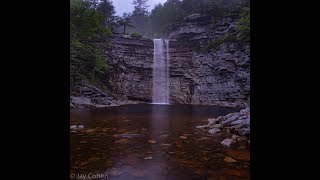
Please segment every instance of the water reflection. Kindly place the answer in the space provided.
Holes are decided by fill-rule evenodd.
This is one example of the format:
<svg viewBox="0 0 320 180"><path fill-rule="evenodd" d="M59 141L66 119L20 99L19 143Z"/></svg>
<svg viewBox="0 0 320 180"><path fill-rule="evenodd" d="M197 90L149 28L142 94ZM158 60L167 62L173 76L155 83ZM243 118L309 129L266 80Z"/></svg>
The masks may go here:
<svg viewBox="0 0 320 180"><path fill-rule="evenodd" d="M160 134L158 133L166 133L164 132L168 131L169 121L169 109L170 105L154 105L150 107L152 108L151 111L152 129L152 133L158 135Z"/></svg>

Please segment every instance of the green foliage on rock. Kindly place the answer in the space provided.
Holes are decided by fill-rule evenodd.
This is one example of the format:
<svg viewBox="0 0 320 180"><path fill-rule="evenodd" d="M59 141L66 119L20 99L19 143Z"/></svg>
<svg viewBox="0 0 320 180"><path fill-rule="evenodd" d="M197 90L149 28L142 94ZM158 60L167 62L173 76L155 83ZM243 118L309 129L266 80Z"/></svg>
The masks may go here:
<svg viewBox="0 0 320 180"><path fill-rule="evenodd" d="M101 48L94 48L95 61L94 62L94 67L93 71L94 73L103 74L107 71L108 67L106 63L104 61L102 56L102 52Z"/></svg>
<svg viewBox="0 0 320 180"><path fill-rule="evenodd" d="M143 37L140 33L136 32L134 32L129 35L133 38L142 38Z"/></svg>
<svg viewBox="0 0 320 180"><path fill-rule="evenodd" d="M241 13L240 15L240 19L237 21L236 26L236 30L240 31L239 32L239 38L242 40L249 40L250 38L250 8L246 7L244 8L243 8Z"/></svg>
<svg viewBox="0 0 320 180"><path fill-rule="evenodd" d="M213 50L217 49L221 45L225 43L235 42L239 42L239 41L236 36L232 34L232 35L229 34L208 42L207 44L202 46L203 47L198 48L200 52L201 52L205 53L210 51Z"/></svg>
<svg viewBox="0 0 320 180"><path fill-rule="evenodd" d="M88 79L92 79L94 77L99 77L103 75L107 70L107 65L102 57L102 53L101 49L97 46L90 44L85 44L75 40L75 41L71 42L71 72L70 70L71 75L74 79L71 80L80 80L84 78Z"/></svg>
<svg viewBox="0 0 320 180"><path fill-rule="evenodd" d="M129 13L123 16L130 19L131 26L127 26L127 30L128 34L135 32L138 32L145 35L149 33L150 32L149 19L149 13L147 9L148 5L147 4L147 0L133 0L132 4L134 5L134 9L132 13Z"/></svg>
<svg viewBox="0 0 320 180"><path fill-rule="evenodd" d="M111 2L107 0L102 1L98 3L92 0L70 0L70 42L70 70L71 82L75 82L79 81L83 79L87 79L91 80L95 78L99 78L103 76L106 72L108 68L106 61L103 57L101 48L94 43L103 40L108 36L112 34L110 27L107 26L109 18L114 14L114 10Z"/></svg>
<svg viewBox="0 0 320 180"><path fill-rule="evenodd" d="M158 34L164 30L167 27L175 23L182 21L185 16L187 15L183 9L182 6L182 2L178 0L167 0L163 5L161 4L156 5L152 11L149 17L150 19L150 24L151 28L150 29L153 34Z"/></svg>
<svg viewBox="0 0 320 180"><path fill-rule="evenodd" d="M229 1L221 0L181 0L183 1L177 0L167 0L163 5L159 4L154 7L149 16L151 29L154 34L160 33L162 31L167 27L173 24L178 23L183 21L183 18L189 15L198 13L207 15L214 19L216 19L228 15L238 15L243 7L249 7L249 0L227 0Z"/></svg>
<svg viewBox="0 0 320 180"><path fill-rule="evenodd" d="M232 16L236 18L240 14L242 7L249 7L249 0L186 0L168 0L162 4L160 3L154 6L150 13L147 10L147 0L133 0L134 9L132 13L127 14L126 18L131 19L132 27L128 26L124 26L124 32L126 29L128 33L137 32L149 38L155 38L170 26L181 23L186 16L193 14L197 14L207 15L214 19L218 19L224 16ZM118 32L122 31L119 28Z"/></svg>

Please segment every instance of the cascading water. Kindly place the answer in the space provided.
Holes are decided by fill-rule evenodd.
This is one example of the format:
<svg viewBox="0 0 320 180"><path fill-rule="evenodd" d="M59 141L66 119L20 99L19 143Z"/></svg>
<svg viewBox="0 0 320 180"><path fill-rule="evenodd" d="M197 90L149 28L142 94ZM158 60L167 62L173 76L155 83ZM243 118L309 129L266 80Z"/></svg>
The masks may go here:
<svg viewBox="0 0 320 180"><path fill-rule="evenodd" d="M169 104L169 40L158 39L154 39L154 46L153 67L153 86L152 103L155 104ZM165 51L166 53L167 55L165 56ZM166 51L163 49L166 48ZM164 46L164 42L165 40L165 44Z"/></svg>
<svg viewBox="0 0 320 180"><path fill-rule="evenodd" d="M166 92L167 98L167 102L169 105L169 61L170 63L169 55L170 57L169 50L169 39L165 39L166 49L166 75L167 79L166 77L167 94Z"/></svg>

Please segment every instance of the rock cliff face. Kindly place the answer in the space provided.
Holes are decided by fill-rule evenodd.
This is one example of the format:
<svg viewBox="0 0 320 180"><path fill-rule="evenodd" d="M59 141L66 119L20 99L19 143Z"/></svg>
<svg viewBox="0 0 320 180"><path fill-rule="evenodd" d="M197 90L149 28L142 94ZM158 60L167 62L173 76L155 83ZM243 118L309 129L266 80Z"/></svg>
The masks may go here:
<svg viewBox="0 0 320 180"><path fill-rule="evenodd" d="M231 17L225 17L212 22L208 17L195 14L185 18L184 22L170 27L163 36L170 39L170 65L169 69L170 79L170 103L206 104L237 105L244 105L248 102L250 87L250 48L248 43L237 41L229 41L223 42L216 47L212 48L205 52L198 51L197 48L206 46L208 43L220 40L227 35L237 35L235 29L235 20ZM152 75L153 53L153 41L148 39L136 39L119 35L115 35L111 37L110 46L104 45L104 53L109 67L109 71L107 76L108 86L111 91L126 100L137 100L147 102L152 102Z"/></svg>
<svg viewBox="0 0 320 180"><path fill-rule="evenodd" d="M248 103L250 87L250 48L248 43L238 41L221 41L225 37L230 36L237 36L235 29L235 19L228 17L221 18L212 22L205 16L195 14L190 16L186 17L184 23L172 28L167 35L170 39L171 45L170 53L171 57L170 61L171 79L171 92L172 101L178 103L207 104L242 105ZM197 51L198 47L206 47L210 42L222 42L216 46L209 49L205 52Z"/></svg>
<svg viewBox="0 0 320 180"><path fill-rule="evenodd" d="M138 101L127 100L120 97L111 92L104 91L94 86L87 82L88 83L83 83L71 85L70 88L70 108L80 108L97 107L118 106L118 105L129 104L142 103Z"/></svg>
<svg viewBox="0 0 320 180"><path fill-rule="evenodd" d="M124 37L121 35L111 37L110 42L111 46L105 47L105 56L109 67L107 76L106 76L108 83L107 85L110 90L115 93L119 96L125 99L133 100L137 100L147 102L151 102L152 98L152 76L153 54L153 41L149 39L136 39L128 37Z"/></svg>

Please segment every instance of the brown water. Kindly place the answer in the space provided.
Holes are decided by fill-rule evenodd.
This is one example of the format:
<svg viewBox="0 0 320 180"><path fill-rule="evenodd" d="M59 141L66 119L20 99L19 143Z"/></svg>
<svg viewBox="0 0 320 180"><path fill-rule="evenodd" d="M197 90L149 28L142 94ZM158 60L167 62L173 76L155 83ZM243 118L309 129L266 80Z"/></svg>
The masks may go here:
<svg viewBox="0 0 320 180"><path fill-rule="evenodd" d="M162 105L140 104L137 105L126 105L117 107L90 109L79 109L71 110L70 123L77 125L84 125L84 128L79 130L72 130L70 135L71 147L70 158L71 156L70 179L82 178L84 175L88 179L122 179L126 180L135 179L149 179L153 180L160 179L250 179L250 153L248 149L248 145L238 144L231 148L224 147L219 143L227 136L225 131L221 136L215 136L208 134L206 130L198 129L195 126L207 124L207 119L211 117L216 117L237 111L240 109L215 106L173 105ZM236 162L227 162L226 158L232 158Z"/></svg>

